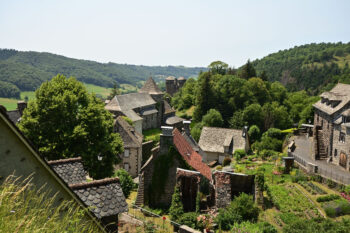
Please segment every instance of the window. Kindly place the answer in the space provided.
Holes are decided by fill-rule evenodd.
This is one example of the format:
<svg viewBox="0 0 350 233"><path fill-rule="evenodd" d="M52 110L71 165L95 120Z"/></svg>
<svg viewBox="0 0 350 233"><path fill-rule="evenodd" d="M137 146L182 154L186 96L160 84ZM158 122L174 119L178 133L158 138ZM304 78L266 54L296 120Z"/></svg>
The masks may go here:
<svg viewBox="0 0 350 233"><path fill-rule="evenodd" d="M130 166L129 163L124 163L124 170L129 171L130 170Z"/></svg>
<svg viewBox="0 0 350 233"><path fill-rule="evenodd" d="M335 149L334 152L334 157L337 157L337 149Z"/></svg>
<svg viewBox="0 0 350 233"><path fill-rule="evenodd" d="M341 132L340 131L339 141L343 143L345 143L345 133Z"/></svg>
<svg viewBox="0 0 350 233"><path fill-rule="evenodd" d="M124 157L129 157L129 149L125 149L124 152Z"/></svg>

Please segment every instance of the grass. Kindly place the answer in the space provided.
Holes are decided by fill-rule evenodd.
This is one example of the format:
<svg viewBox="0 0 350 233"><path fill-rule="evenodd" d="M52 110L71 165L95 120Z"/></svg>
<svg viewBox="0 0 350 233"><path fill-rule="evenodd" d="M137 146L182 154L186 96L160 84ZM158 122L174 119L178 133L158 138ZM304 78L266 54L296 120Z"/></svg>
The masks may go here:
<svg viewBox="0 0 350 233"><path fill-rule="evenodd" d="M17 99L1 98L0 99L0 105L3 105L9 112L9 110L13 110L17 108L17 101L18 101Z"/></svg>
<svg viewBox="0 0 350 233"><path fill-rule="evenodd" d="M161 129L155 128L157 129L153 129L143 130L144 140L145 141L152 141L150 140L157 142L160 140Z"/></svg>
<svg viewBox="0 0 350 233"><path fill-rule="evenodd" d="M89 93L95 93L95 94L100 96L104 98L108 98L107 97L110 93L111 92L111 88L104 88L106 87L97 86L92 84L88 84L84 83L84 85Z"/></svg>
<svg viewBox="0 0 350 233"><path fill-rule="evenodd" d="M73 201L62 201L59 205L55 204L56 202L55 196L52 196L40 189L36 189L36 187L31 185L30 178L21 181L13 176L9 176L0 186L0 198L1 202L0 209L0 232L63 232L101 232L95 223L87 218L85 212L86 210L80 208Z"/></svg>

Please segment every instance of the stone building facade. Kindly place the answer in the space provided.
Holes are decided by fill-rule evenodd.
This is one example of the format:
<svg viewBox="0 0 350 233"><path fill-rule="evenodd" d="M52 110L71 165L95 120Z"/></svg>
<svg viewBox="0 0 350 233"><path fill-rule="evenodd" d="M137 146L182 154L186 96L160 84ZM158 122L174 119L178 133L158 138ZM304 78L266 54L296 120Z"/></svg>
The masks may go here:
<svg viewBox="0 0 350 233"><path fill-rule="evenodd" d="M322 93L321 96L321 100L313 105L315 109L314 120L314 148L313 159L325 159L348 170L350 167L349 163L350 157L350 85L338 83L331 91Z"/></svg>
<svg viewBox="0 0 350 233"><path fill-rule="evenodd" d="M183 77L179 77L178 79L172 76L170 76L166 78L166 93L167 93L172 96L177 92L178 92L180 88L182 88L186 81L187 80Z"/></svg>
<svg viewBox="0 0 350 233"><path fill-rule="evenodd" d="M120 116L114 121L114 131L120 134L123 141L124 148L124 152L120 155L119 155L122 161L120 164L116 165L116 169L120 168L124 168L133 178L137 177L139 173L141 168L142 158L142 146L143 136L135 130L136 129L127 122Z"/></svg>

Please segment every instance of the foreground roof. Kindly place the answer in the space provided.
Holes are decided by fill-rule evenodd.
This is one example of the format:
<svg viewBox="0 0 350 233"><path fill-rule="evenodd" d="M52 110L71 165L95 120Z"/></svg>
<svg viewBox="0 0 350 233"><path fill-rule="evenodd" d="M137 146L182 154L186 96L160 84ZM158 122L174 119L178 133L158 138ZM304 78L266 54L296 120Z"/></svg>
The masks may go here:
<svg viewBox="0 0 350 233"><path fill-rule="evenodd" d="M113 216L128 211L128 206L125 199L124 195L120 186L119 179L117 178L106 178L106 179L89 182L85 183L75 184L69 186L79 197L89 208L92 213L98 218L100 219L104 217Z"/></svg>
<svg viewBox="0 0 350 233"><path fill-rule="evenodd" d="M333 107L332 106L331 104L322 103L322 100L320 100L313 105L316 108L330 115L342 109L350 100L350 85L348 84L344 84L338 83L331 91L322 93L320 96L323 98L327 99L330 101L336 101L334 102L340 101L338 102L340 103Z"/></svg>
<svg viewBox="0 0 350 233"><path fill-rule="evenodd" d="M133 127L120 116L115 121L117 131L120 135L121 136L125 147L131 148L131 147L135 148L136 147L141 147L142 145L143 136L137 132L135 131L134 127Z"/></svg>
<svg viewBox="0 0 350 233"><path fill-rule="evenodd" d="M81 157L76 157L78 158L74 158L64 159L58 160L48 161L48 163L55 172L68 184L72 184L85 182L87 173L84 169Z"/></svg>
<svg viewBox="0 0 350 233"><path fill-rule="evenodd" d="M208 165L202 162L202 156L195 151L194 151L192 147L186 140L183 136L178 129L174 129L173 134L173 142L177 150L181 155L186 162L194 169L199 172L210 181L212 180L212 175L211 170Z"/></svg>
<svg viewBox="0 0 350 233"><path fill-rule="evenodd" d="M105 109L112 111L119 111L130 110L142 107L144 107L156 104L156 103L151 96L147 93L128 93L130 94L119 95L115 96L105 107Z"/></svg>
<svg viewBox="0 0 350 233"><path fill-rule="evenodd" d="M243 131L242 130L234 129L223 128L211 127L203 127L198 145L203 151L224 153L225 151L225 147L231 146L230 145L230 144L233 139L233 148L234 150L239 149L244 149L246 144L246 140L245 139L242 135L243 135Z"/></svg>
<svg viewBox="0 0 350 233"><path fill-rule="evenodd" d="M163 93L158 87L154 80L153 80L151 76L145 83L141 89L140 88L139 93L158 94L163 94Z"/></svg>

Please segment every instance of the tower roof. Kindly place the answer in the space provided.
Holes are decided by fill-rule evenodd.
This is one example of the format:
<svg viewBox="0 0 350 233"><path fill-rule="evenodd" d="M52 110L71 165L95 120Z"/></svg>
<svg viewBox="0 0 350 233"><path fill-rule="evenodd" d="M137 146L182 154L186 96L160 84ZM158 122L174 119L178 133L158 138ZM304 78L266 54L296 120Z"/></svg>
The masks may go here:
<svg viewBox="0 0 350 233"><path fill-rule="evenodd" d="M151 76L145 83L143 87L139 90L139 93L158 94L162 94L162 92L158 87L154 80L153 80Z"/></svg>

